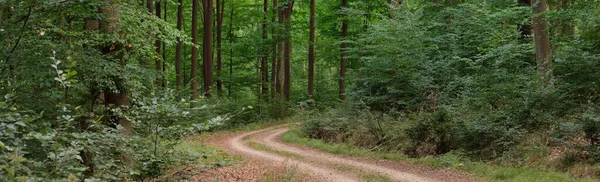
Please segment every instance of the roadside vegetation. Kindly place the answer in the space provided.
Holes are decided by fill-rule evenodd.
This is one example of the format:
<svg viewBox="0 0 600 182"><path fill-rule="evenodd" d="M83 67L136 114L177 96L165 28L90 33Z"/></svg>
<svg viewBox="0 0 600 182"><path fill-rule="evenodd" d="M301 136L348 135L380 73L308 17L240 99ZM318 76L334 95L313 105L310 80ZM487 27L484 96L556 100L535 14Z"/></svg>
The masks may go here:
<svg viewBox="0 0 600 182"><path fill-rule="evenodd" d="M595 0L260 0L0 0L0 181L145 181L176 177L188 178L191 174L177 175L177 169L192 166L202 169L234 164L239 160L198 141L208 132L250 131L282 121L302 123L298 129L286 136L288 140L336 153L382 158L463 170L486 179L503 181L600 179L600 2ZM265 177L265 180L283 180L295 174L295 169L286 169L281 176Z"/></svg>

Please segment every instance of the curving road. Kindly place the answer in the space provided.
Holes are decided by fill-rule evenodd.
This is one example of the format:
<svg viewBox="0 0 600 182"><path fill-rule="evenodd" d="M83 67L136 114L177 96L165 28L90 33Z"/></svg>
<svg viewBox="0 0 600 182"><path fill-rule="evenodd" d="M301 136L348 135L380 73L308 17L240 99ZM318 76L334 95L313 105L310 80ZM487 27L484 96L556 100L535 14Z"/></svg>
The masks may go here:
<svg viewBox="0 0 600 182"><path fill-rule="evenodd" d="M391 181L414 182L455 181L475 181L451 171L441 170L433 170L412 165L380 160L348 157L336 155L319 151L305 147L288 144L281 140L282 136L289 130L289 125L278 125L250 132L214 136L209 140L208 144L224 149L230 153L234 154L241 155L247 159L245 166L228 168L217 172L224 176L239 176L232 178L223 178L222 181L258 181L261 179L257 176L268 174L272 171L282 171L272 168L283 168L291 166L301 169L308 177L299 181L346 181L350 182L357 181ZM239 170L246 170L251 172L244 172L246 175L240 174ZM365 176L375 176L378 178L365 178ZM256 175L248 175L250 173L263 173Z"/></svg>

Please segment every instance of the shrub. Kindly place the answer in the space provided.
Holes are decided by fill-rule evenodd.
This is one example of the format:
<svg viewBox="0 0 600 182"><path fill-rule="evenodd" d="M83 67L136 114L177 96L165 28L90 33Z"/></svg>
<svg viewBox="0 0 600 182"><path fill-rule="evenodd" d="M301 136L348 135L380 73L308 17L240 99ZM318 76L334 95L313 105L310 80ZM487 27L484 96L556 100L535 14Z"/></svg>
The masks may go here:
<svg viewBox="0 0 600 182"><path fill-rule="evenodd" d="M409 140L410 138L411 146L406 151L407 154L411 156L416 156L437 155L444 154L458 148L458 142L456 134L457 132L457 124L445 110L441 110L434 113L424 113L419 115L419 116L412 126L406 130Z"/></svg>

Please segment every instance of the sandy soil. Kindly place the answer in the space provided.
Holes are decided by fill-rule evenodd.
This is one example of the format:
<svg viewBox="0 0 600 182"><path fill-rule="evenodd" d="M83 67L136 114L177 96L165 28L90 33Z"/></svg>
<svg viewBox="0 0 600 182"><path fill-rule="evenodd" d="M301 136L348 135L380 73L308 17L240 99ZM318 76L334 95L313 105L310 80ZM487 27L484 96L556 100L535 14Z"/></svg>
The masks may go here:
<svg viewBox="0 0 600 182"><path fill-rule="evenodd" d="M285 143L281 139L282 135L289 130L287 125L278 125L250 132L221 134L208 136L205 142L210 145L220 148L231 154L244 156L244 165L226 167L209 170L193 177L193 181L278 181L282 180L293 181L314 181L318 182L325 181L378 181L377 179L387 178L391 181L422 182L449 181L477 181L457 172L445 170L432 170L426 167L416 166L408 164L381 160L341 156L319 151L305 147ZM250 143L268 147L268 149L260 148L261 150L250 147ZM380 178L363 178L367 175L382 177Z"/></svg>

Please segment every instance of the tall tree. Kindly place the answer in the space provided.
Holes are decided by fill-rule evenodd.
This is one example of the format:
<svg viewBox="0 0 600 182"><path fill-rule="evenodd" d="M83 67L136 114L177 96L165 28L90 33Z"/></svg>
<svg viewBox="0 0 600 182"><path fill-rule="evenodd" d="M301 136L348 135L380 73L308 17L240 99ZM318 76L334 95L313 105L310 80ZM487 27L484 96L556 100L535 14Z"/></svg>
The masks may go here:
<svg viewBox="0 0 600 182"><path fill-rule="evenodd" d="M284 78L284 66L283 62L284 58L284 35L284 30L285 29L282 28L278 29L277 50L277 68L276 72L277 76L276 81L276 93L278 98L282 98L283 94ZM274 6L277 7L278 11L278 22L279 26L283 25L284 24L285 16L285 9L283 5L279 5L279 2L276 0L274 0Z"/></svg>
<svg viewBox="0 0 600 182"><path fill-rule="evenodd" d="M315 52L315 4L315 0L310 0L310 10L309 41L308 65L308 92L309 98L313 98L314 94L314 74Z"/></svg>
<svg viewBox="0 0 600 182"><path fill-rule="evenodd" d="M536 59L537 63L538 73L540 77L542 91L545 91L546 87L550 84L552 77L552 53L550 41L549 36L548 23L546 17L546 9L547 7L546 0L536 0L532 3L534 16L533 19L533 24L534 36L536 52Z"/></svg>
<svg viewBox="0 0 600 182"><path fill-rule="evenodd" d="M191 65L190 80L191 78L192 99L194 100L198 98L198 75L197 71L198 65L198 43L197 39L198 33L198 16L197 14L199 9L198 0L192 0L192 41L193 45L192 46Z"/></svg>
<svg viewBox="0 0 600 182"><path fill-rule="evenodd" d="M156 72L160 75L158 76L157 77L156 82L158 87L162 87L162 61L160 57L160 56L162 53L162 44L160 40L156 38L155 43L155 47L156 55L155 62ZM161 3L160 1L156 1L155 4L155 11L156 15L160 20L162 17L162 12Z"/></svg>
<svg viewBox="0 0 600 182"><path fill-rule="evenodd" d="M284 33L285 31L284 47L284 96L286 100L290 100L291 78L291 55L292 51L291 22L291 17L293 10L294 0L288 0L284 6L283 12L284 16Z"/></svg>
<svg viewBox="0 0 600 182"><path fill-rule="evenodd" d="M261 65L260 63L261 71L261 82L262 89L261 93L263 98L268 101L268 91L269 89L268 84L269 78L268 69L268 65L267 61L269 56L269 50L267 42L266 44L268 37L268 31L267 27L268 23L268 11L269 1L267 0L263 0L263 22L262 29L263 33L262 35L264 55L261 59Z"/></svg>
<svg viewBox="0 0 600 182"><path fill-rule="evenodd" d="M345 79L347 62L346 53L347 45L346 40L348 28L348 18L346 14L344 13L342 21L342 30L341 37L342 35L341 52L340 70L339 87L339 99L343 101L346 97L345 90ZM349 7L348 6L348 0L342 0L342 9L344 10Z"/></svg>
<svg viewBox="0 0 600 182"><path fill-rule="evenodd" d="M234 0L232 0L231 7L229 26L229 51L230 54L229 59L229 77L232 77L233 75L233 55L234 51L233 46L234 41L233 28L234 16L235 8L235 4ZM231 97L232 93L232 85L233 85L232 81L229 81L228 88L228 97Z"/></svg>
<svg viewBox="0 0 600 182"><path fill-rule="evenodd" d="M222 29L224 13L225 4L225 0L217 0L217 6L216 4L217 14L217 45L217 91L219 95L221 95L223 91L222 59Z"/></svg>
<svg viewBox="0 0 600 182"><path fill-rule="evenodd" d="M162 69L161 73L162 73L161 77L162 81L162 87L167 87L167 83L166 76L167 72L166 71L166 49L166 42L163 41L162 44ZM168 6L167 1L163 1L164 4L163 5L164 12L163 19L165 22L168 22L168 14L167 9L168 11Z"/></svg>
<svg viewBox="0 0 600 182"><path fill-rule="evenodd" d="M277 96L278 84L277 86L278 75L277 71L278 67L277 63L279 55L278 52L278 41L273 41L272 47L271 74L271 96L274 100ZM273 4L271 22L272 25L275 25L276 21L276 18L278 14L278 0L273 0ZM273 39L277 40L279 39L276 35L276 30L277 29L273 28L271 30L271 34L273 38Z"/></svg>
<svg viewBox="0 0 600 182"><path fill-rule="evenodd" d="M175 64L176 80L176 84L177 90L181 88L183 84L183 80L181 71L182 43L181 38L179 35L176 39L177 43L176 47ZM183 22L183 0L178 0L177 22L177 28L180 32L182 30Z"/></svg>
<svg viewBox="0 0 600 182"><path fill-rule="evenodd" d="M99 24L100 29L106 33L117 36L119 28L120 30L119 19L119 13L120 9L117 4L116 6L117 0L103 0L107 4L102 7L100 12L104 15L104 19ZM105 100L106 104L116 107L121 107L129 105L129 99L125 81L121 78L116 77L113 81L117 84L117 90L109 89L105 90ZM106 46L102 48L102 54L114 56L116 59L121 61L121 69L125 70L125 62L122 53L118 53L123 46L118 42L108 42ZM132 123L125 117L119 116L112 112L110 119L111 124L123 126L122 135L129 136L132 132ZM133 166L133 157L129 154L121 154L120 158L123 164L129 166Z"/></svg>
<svg viewBox="0 0 600 182"><path fill-rule="evenodd" d="M211 88L213 84L213 7L213 0L203 0L203 13L204 20L203 25L204 23L203 44L203 75L204 85L203 89L205 97L210 97L212 96L211 92Z"/></svg>

